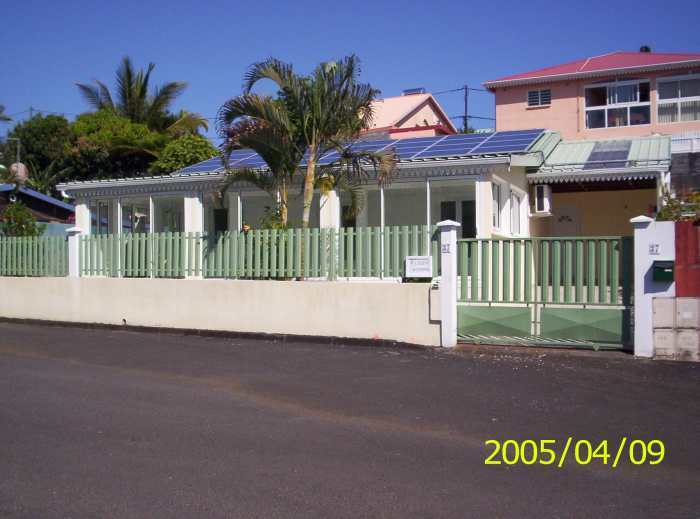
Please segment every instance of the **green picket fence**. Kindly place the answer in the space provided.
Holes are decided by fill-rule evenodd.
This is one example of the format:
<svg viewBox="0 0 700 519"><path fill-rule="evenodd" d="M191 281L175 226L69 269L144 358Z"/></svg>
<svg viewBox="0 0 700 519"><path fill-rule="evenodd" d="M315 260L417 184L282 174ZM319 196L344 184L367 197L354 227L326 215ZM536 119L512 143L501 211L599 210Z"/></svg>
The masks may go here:
<svg viewBox="0 0 700 519"><path fill-rule="evenodd" d="M49 236L45 237L0 237L0 276L28 276L45 277L52 276L61 277L67 275L68 263L68 251L66 238L59 236Z"/></svg>
<svg viewBox="0 0 700 519"><path fill-rule="evenodd" d="M434 274L438 273L438 249L435 229L427 226L395 226L382 229L378 227L329 229L254 230L247 232L226 232L215 235L188 233L166 233L80 236L80 271L83 276L164 277L175 278L189 276L200 276L208 278L267 279L317 278L334 279L349 277L403 277L405 257L411 255L432 255Z"/></svg>
<svg viewBox="0 0 700 519"><path fill-rule="evenodd" d="M608 305L629 305L632 296L633 268L632 237L565 237L558 238L496 239L480 240L476 239L458 240L459 301L467 302L492 303L534 303Z"/></svg>

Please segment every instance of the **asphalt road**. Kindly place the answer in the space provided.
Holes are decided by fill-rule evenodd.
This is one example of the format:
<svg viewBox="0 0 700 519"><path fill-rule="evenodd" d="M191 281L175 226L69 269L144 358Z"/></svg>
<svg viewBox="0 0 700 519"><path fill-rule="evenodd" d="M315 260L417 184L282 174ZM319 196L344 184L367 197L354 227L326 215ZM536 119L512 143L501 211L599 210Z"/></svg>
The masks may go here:
<svg viewBox="0 0 700 519"><path fill-rule="evenodd" d="M402 518L545 517L700 517L700 365L635 360L621 353L566 353L544 350L473 348L456 354L424 349L289 343L7 323L0 323L0 517L38 518L69 517ZM485 439L563 439L570 435L580 439L618 441L621 436L665 441L667 458L657 466L622 464L616 469L601 465L529 466L485 466Z"/></svg>

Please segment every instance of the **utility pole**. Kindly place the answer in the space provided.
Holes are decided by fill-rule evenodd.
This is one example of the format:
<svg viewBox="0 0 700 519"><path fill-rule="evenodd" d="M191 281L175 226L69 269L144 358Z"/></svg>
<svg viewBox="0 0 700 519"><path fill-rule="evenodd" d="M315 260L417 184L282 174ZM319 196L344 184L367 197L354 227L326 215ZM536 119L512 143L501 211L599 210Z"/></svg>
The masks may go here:
<svg viewBox="0 0 700 519"><path fill-rule="evenodd" d="M468 85L465 84L463 88L464 88L464 114L463 131L464 133L468 133L469 129L468 122L468 101L469 89Z"/></svg>

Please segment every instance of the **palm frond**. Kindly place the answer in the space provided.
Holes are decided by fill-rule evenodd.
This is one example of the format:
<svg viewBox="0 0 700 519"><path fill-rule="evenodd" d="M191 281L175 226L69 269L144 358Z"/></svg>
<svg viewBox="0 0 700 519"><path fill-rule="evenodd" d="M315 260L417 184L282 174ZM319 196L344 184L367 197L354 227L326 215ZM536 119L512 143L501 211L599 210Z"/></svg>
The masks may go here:
<svg viewBox="0 0 700 519"><path fill-rule="evenodd" d="M100 93L98 87L91 85L80 83L75 83L85 101L95 109L98 110L102 108L101 101Z"/></svg>
<svg viewBox="0 0 700 519"><path fill-rule="evenodd" d="M0 105L0 122L8 122L12 120L12 118L4 113L5 111L5 107L4 105Z"/></svg>
<svg viewBox="0 0 700 519"><path fill-rule="evenodd" d="M209 126L208 120L200 114L186 111L182 111L179 115L179 118L172 124L166 128L166 132L176 136L187 135L198 135L200 127L201 128L208 132Z"/></svg>
<svg viewBox="0 0 700 519"><path fill-rule="evenodd" d="M187 88L187 82L176 81L167 83L161 87L155 89L153 94L149 99L147 103L146 121L150 122L154 121L167 111L175 100Z"/></svg>

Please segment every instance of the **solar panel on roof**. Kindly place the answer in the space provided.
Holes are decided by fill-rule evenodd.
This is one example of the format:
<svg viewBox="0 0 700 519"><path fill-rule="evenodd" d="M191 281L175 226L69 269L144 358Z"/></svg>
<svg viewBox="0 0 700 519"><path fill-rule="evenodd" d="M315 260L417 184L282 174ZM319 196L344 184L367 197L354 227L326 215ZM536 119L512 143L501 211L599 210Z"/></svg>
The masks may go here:
<svg viewBox="0 0 700 519"><path fill-rule="evenodd" d="M440 141L428 147L423 151L418 153L410 158L425 158L446 157L467 155L476 147L492 134L460 134L458 135L452 135L445 137Z"/></svg>
<svg viewBox="0 0 700 519"><path fill-rule="evenodd" d="M514 131L464 134L458 134L445 136L423 137L408 139L398 139L359 140L350 145L351 150L375 152L391 149L395 151L399 160L429 159L479 155L512 153L526 151L537 140L544 130L540 129ZM258 155L250 150L236 150L231 154L230 165L234 167L265 168L266 164ZM182 169L178 174L212 172L222 169L221 159L214 158ZM339 159L339 153L333 150L324 154L317 162L321 165L330 164ZM303 168L307 165L308 152L299 164Z"/></svg>
<svg viewBox="0 0 700 519"><path fill-rule="evenodd" d="M372 140L370 141L357 141L349 147L354 151L374 152L378 152L391 147L395 140ZM318 162L319 165L327 165L332 163L340 158L340 154L336 150L332 150L321 157L321 158ZM302 165L306 164L306 160L303 160Z"/></svg>
<svg viewBox="0 0 700 519"><path fill-rule="evenodd" d="M177 172L179 174L185 174L200 173L211 172L216 170L222 167L221 157L216 157L184 168Z"/></svg>
<svg viewBox="0 0 700 519"><path fill-rule="evenodd" d="M583 167L584 170L590 169L613 168L620 168L626 166L632 141L628 140L619 141L597 142L594 146L586 162Z"/></svg>

